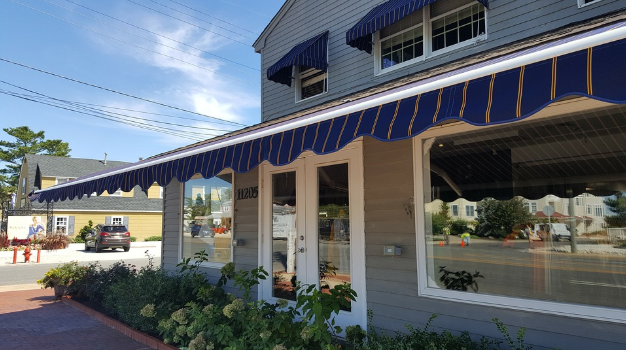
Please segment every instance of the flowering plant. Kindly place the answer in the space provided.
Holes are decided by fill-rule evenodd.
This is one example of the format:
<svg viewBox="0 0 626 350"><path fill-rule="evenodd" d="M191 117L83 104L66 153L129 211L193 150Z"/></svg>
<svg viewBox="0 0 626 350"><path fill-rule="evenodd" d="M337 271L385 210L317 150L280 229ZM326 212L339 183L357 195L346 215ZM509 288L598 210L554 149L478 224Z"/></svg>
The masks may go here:
<svg viewBox="0 0 626 350"><path fill-rule="evenodd" d="M36 282L46 288L52 288L56 285L60 285L69 286L82 280L86 275L87 266L79 266L76 261L58 265L56 268L52 268L45 274L43 278Z"/></svg>

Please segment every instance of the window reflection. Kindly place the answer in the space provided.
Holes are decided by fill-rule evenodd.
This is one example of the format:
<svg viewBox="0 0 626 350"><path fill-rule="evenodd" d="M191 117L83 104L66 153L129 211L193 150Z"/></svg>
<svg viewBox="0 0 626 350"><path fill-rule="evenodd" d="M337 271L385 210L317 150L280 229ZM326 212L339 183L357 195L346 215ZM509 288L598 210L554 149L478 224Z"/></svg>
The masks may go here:
<svg viewBox="0 0 626 350"><path fill-rule="evenodd" d="M623 140L626 130L626 117L617 107L593 114L580 114L519 123L438 138L425 157L425 166L428 170L424 185L428 201L425 205L426 244L429 287L454 289L442 276L441 267L454 272L479 273L482 277L476 279L479 293L621 308L626 307L626 248L626 220L620 220L620 213L626 214L626 144Z"/></svg>
<svg viewBox="0 0 626 350"><path fill-rule="evenodd" d="M296 238L297 234L296 219L296 172L286 172L272 175L272 256L273 294L274 297L291 300L295 300L296 296L295 288L297 283L296 248Z"/></svg>
<svg viewBox="0 0 626 350"><path fill-rule="evenodd" d="M208 262L227 263L231 261L233 205L232 190L232 174L228 173L208 179L201 178L187 181L184 185L182 258L194 258L195 254L203 251L207 254Z"/></svg>

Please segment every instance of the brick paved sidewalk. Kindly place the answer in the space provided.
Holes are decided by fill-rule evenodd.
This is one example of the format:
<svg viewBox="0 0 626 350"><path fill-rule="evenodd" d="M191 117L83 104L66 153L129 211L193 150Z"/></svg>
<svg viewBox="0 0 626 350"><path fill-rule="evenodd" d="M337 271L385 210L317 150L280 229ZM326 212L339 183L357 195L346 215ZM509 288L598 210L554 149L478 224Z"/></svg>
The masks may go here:
<svg viewBox="0 0 626 350"><path fill-rule="evenodd" d="M97 350L137 350L150 348L99 322L68 305L56 300L51 289L36 289L32 290L0 292L0 349L13 350L33 350L37 349L64 350L92 349Z"/></svg>

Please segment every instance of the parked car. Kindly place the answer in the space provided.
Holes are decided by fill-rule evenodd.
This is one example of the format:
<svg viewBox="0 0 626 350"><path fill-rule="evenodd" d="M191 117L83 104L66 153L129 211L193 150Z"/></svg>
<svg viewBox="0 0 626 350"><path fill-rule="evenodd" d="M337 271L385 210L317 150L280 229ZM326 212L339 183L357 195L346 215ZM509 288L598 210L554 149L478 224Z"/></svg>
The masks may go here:
<svg viewBox="0 0 626 350"><path fill-rule="evenodd" d="M116 250L117 248L121 248L127 253L130 249L130 233L125 225L102 225L100 224L95 227L90 234L87 235L85 239L85 251L90 251L93 247L98 254L103 249L109 249Z"/></svg>
<svg viewBox="0 0 626 350"><path fill-rule="evenodd" d="M545 241L551 239L555 241L560 241L564 239L571 240L571 234L566 224L560 223L553 223L549 224L545 223L536 224L534 229L541 239Z"/></svg>

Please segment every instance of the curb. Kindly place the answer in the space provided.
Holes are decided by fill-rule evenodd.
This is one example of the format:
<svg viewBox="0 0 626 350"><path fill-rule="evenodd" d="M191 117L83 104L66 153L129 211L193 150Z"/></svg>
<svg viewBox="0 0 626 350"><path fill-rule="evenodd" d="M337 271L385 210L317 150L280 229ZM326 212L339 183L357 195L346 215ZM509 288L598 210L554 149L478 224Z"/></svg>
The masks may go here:
<svg viewBox="0 0 626 350"><path fill-rule="evenodd" d="M146 345L153 349L162 350L178 350L178 348L171 345L166 344L162 341L156 338L143 333L128 326L119 321L112 318L86 306L67 297L63 297L62 302L69 305L90 316L100 322L118 331L136 341Z"/></svg>

